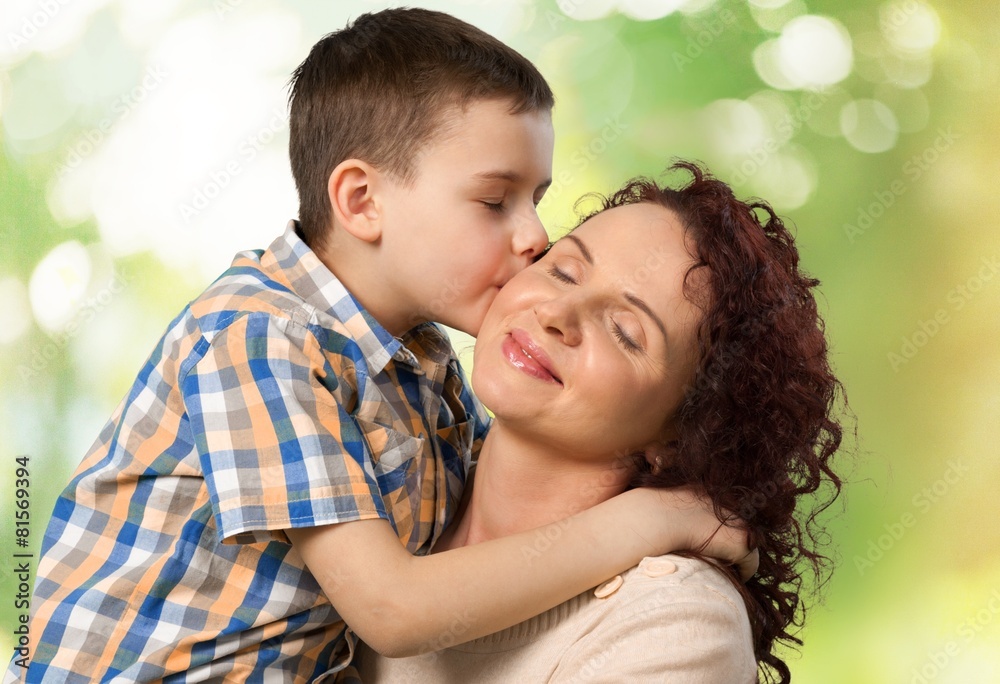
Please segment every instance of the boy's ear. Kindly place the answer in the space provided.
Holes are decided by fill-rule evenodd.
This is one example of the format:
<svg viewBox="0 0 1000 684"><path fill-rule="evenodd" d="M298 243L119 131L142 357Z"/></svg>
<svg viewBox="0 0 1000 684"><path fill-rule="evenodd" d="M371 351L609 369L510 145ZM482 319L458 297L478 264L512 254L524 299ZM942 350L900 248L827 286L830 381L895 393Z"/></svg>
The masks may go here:
<svg viewBox="0 0 1000 684"><path fill-rule="evenodd" d="M328 195L336 223L351 235L360 240L371 243L376 242L381 236L379 209L374 196L380 173L373 166L359 159L347 159L337 165L328 179Z"/></svg>

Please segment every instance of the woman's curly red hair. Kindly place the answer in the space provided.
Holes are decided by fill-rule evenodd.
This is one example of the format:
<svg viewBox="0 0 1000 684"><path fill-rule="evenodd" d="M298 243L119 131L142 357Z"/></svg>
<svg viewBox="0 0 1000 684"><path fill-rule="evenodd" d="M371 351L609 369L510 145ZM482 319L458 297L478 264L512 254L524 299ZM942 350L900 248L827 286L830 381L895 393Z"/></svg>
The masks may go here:
<svg viewBox="0 0 1000 684"><path fill-rule="evenodd" d="M830 560L819 552L827 538L816 517L840 494L842 483L830 464L841 443L842 427L834 411L843 389L828 363L828 345L812 291L820 282L802 273L793 237L767 202L737 200L731 188L691 162L677 162L670 169L690 172L693 180L679 189L663 187L646 178L635 179L604 200L600 211L627 204L651 201L677 213L694 245L696 262L687 275L704 268L709 277L684 282L690 298L702 306L704 315L699 332L699 366L673 422L678 436L663 467L655 473L642 462L632 485L661 487L698 486L709 496L721 521L728 511L736 512L748 525L751 546L761 552L757 575L740 588L746 600L762 679L784 683L791 679L787 663L774 651L775 641L802 645L794 630L804 620L803 570L811 569L817 590L829 577Z"/></svg>

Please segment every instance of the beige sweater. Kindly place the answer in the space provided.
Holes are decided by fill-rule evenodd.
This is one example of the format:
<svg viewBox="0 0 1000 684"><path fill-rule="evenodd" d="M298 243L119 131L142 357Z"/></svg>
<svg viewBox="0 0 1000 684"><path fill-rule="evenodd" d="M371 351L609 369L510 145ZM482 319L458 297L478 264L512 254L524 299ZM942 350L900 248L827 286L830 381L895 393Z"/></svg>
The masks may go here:
<svg viewBox="0 0 1000 684"><path fill-rule="evenodd" d="M539 682L668 682L672 684L745 684L757 681L749 623L744 603L730 581L705 562L670 555L646 559L621 576L620 587L617 578L512 628L462 644L463 617L457 615L453 630L455 646L424 655L399 659L384 658L362 645L355 661L365 684L382 682L460 684L475 682L513 682L524 684ZM609 595L598 599L595 593Z"/></svg>

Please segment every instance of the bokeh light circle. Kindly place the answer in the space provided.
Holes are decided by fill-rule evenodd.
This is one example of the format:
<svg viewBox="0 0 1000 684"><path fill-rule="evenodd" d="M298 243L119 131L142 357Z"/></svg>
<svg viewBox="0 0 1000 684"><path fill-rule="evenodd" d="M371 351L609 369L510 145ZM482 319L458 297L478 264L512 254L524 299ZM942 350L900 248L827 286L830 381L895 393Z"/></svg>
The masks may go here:
<svg viewBox="0 0 1000 684"><path fill-rule="evenodd" d="M664 17L678 10L686 4L686 0L620 0L619 5L621 11L628 16L637 20L644 21L656 20Z"/></svg>
<svg viewBox="0 0 1000 684"><path fill-rule="evenodd" d="M617 6L617 0L558 0L557 5L560 10L564 14L572 19L579 21L589 21L602 18L613 12Z"/></svg>
<svg viewBox="0 0 1000 684"><path fill-rule="evenodd" d="M792 0L749 0L749 4L754 7L757 7L763 9L776 9L782 7L790 2Z"/></svg>
<svg viewBox="0 0 1000 684"><path fill-rule="evenodd" d="M796 88L814 88L832 85L841 81L850 74L853 62L852 48L850 35L843 25L832 19L815 15L805 15L794 19L786 24L777 42L777 56L781 71Z"/></svg>
<svg viewBox="0 0 1000 684"><path fill-rule="evenodd" d="M78 307L89 285L92 270L90 257L86 248L76 240L61 243L51 250L36 266L29 280L29 297L33 314L39 325L50 332L55 332L69 320Z"/></svg>
<svg viewBox="0 0 1000 684"><path fill-rule="evenodd" d="M909 52L926 52L933 48L941 37L941 22L935 10L929 5L918 0L895 0L882 5L879 10L880 28L885 39L896 49Z"/></svg>
<svg viewBox="0 0 1000 684"><path fill-rule="evenodd" d="M8 344L15 341L29 329L31 322L31 313L28 301L28 292L24 285L18 278L12 276L0 279L0 317L4 321L0 329L0 344Z"/></svg>
<svg viewBox="0 0 1000 684"><path fill-rule="evenodd" d="M842 134L852 146L862 152L871 153L885 152L895 146L900 130L898 121L890 108L880 101L871 99L858 99L846 103L841 110L840 118Z"/></svg>

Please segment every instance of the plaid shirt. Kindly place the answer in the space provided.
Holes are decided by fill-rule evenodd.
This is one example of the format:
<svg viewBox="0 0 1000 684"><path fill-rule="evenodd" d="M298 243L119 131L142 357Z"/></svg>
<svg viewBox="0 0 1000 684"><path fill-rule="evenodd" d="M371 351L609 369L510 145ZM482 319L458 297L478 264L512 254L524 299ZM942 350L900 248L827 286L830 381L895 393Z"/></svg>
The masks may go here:
<svg viewBox="0 0 1000 684"><path fill-rule="evenodd" d="M26 673L11 661L6 681L25 676L33 682L265 680L310 681L330 671L346 675L356 641L286 538L284 529L377 518L387 519L411 553L426 553L458 508L470 455L480 447L490 420L471 394L447 337L433 324L425 324L396 340L370 316L296 234L295 222L266 250L239 253L228 271L174 320L57 503L43 542L33 601L31 665Z"/></svg>

